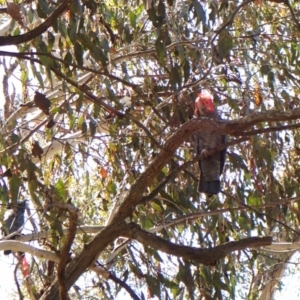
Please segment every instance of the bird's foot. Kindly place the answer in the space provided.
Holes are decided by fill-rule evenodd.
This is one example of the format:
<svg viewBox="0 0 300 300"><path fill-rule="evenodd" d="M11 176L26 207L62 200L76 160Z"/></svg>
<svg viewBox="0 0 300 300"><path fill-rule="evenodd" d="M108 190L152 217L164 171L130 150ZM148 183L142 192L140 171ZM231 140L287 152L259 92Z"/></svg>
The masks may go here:
<svg viewBox="0 0 300 300"><path fill-rule="evenodd" d="M206 158L208 155L208 150L207 149L203 149L201 152L201 155L204 155Z"/></svg>

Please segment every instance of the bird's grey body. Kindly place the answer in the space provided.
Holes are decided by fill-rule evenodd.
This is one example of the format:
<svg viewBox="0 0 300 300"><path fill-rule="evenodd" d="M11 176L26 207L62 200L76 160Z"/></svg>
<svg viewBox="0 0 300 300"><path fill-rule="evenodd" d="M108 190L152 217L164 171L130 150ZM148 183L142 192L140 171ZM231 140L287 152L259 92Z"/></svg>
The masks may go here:
<svg viewBox="0 0 300 300"><path fill-rule="evenodd" d="M198 188L198 193L205 193L209 195L218 194L220 191L220 175L222 172L224 166L225 160L226 149L221 150L209 155L209 151L210 151L225 143L225 136L220 134L216 132L207 132L199 130L195 135L195 151L197 155L203 154L204 158L198 161L200 172L200 178ZM213 101L213 95L206 90L199 92L195 102L195 107L194 114L196 118L205 116L206 117L217 120L220 119L217 111L215 107Z"/></svg>
<svg viewBox="0 0 300 300"><path fill-rule="evenodd" d="M216 151L213 155L209 155L202 160L198 161L200 172L200 178L198 188L198 192L205 193L209 195L216 194L220 192L220 175L224 166L226 149L221 151ZM218 146L225 143L225 136L213 133L209 134L204 132L199 132L195 135L196 145L196 152L199 156L202 152L205 155L206 152L216 148Z"/></svg>
<svg viewBox="0 0 300 300"><path fill-rule="evenodd" d="M23 201L18 202L17 206L14 207L13 204L9 204L7 209L4 215L3 223L3 227L1 227L2 235L5 236L17 231L24 225L24 215L27 201L25 200ZM11 250L5 250L3 254L7 255L11 253ZM14 240L14 237L10 238Z"/></svg>

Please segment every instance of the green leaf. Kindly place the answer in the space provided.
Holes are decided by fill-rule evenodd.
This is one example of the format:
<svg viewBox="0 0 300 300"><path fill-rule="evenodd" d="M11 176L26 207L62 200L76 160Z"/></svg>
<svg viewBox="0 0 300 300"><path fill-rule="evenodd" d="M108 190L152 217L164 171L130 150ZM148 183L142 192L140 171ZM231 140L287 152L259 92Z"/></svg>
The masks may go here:
<svg viewBox="0 0 300 300"><path fill-rule="evenodd" d="M48 48L52 49L55 41L55 38L53 34L49 31L47 33L48 38L47 36L48 46Z"/></svg>
<svg viewBox="0 0 300 300"><path fill-rule="evenodd" d="M87 131L87 123L86 122L82 122L81 129L81 131L84 135Z"/></svg>
<svg viewBox="0 0 300 300"><path fill-rule="evenodd" d="M108 39L104 38L103 37L100 41L100 46L102 50L103 48L104 53L107 54L110 50L109 42Z"/></svg>
<svg viewBox="0 0 300 300"><path fill-rule="evenodd" d="M251 196L250 195L247 199L247 204L251 206L253 206L260 205L261 203L261 199L257 197Z"/></svg>
<svg viewBox="0 0 300 300"><path fill-rule="evenodd" d="M81 93L79 93L79 96L76 100L76 112L80 112L81 109L83 104L83 94Z"/></svg>
<svg viewBox="0 0 300 300"><path fill-rule="evenodd" d="M260 70L261 74L264 75L268 75L268 74L271 70L271 69L268 62L262 62L262 64Z"/></svg>
<svg viewBox="0 0 300 300"><path fill-rule="evenodd" d="M211 3L209 7L210 9L209 18L210 22L211 20L214 25L216 20L218 10L217 9L216 4L212 3Z"/></svg>
<svg viewBox="0 0 300 300"><path fill-rule="evenodd" d="M203 26L206 22L206 15L204 10L201 4L196 0L194 0L193 5L194 3L196 17L197 21L196 22L196 27L202 20Z"/></svg>
<svg viewBox="0 0 300 300"><path fill-rule="evenodd" d="M165 57L165 46L163 41L163 37L160 35L159 35L156 41L155 46L156 51L158 58L158 59L160 63L164 63Z"/></svg>
<svg viewBox="0 0 300 300"><path fill-rule="evenodd" d="M100 115L100 110L101 108L99 104L95 103L94 102L93 109L93 116L94 118L98 118Z"/></svg>
<svg viewBox="0 0 300 300"><path fill-rule="evenodd" d="M131 11L130 10L129 15L130 25L134 28L136 28L136 23L137 17L135 13Z"/></svg>
<svg viewBox="0 0 300 300"><path fill-rule="evenodd" d="M132 42L133 38L133 36L130 29L128 25L127 24L124 26L124 30L123 32L124 38L125 40L128 44Z"/></svg>
<svg viewBox="0 0 300 300"><path fill-rule="evenodd" d="M25 84L27 83L28 77L29 73L28 75L28 70L25 71L24 69L21 73L21 78L20 76L21 81Z"/></svg>
<svg viewBox="0 0 300 300"><path fill-rule="evenodd" d="M96 123L92 120L90 120L89 125L89 129L92 137L93 136L96 134L96 130L97 128Z"/></svg>
<svg viewBox="0 0 300 300"><path fill-rule="evenodd" d="M69 63L72 63L72 56L70 52L68 51L64 58L64 62L65 61Z"/></svg>
<svg viewBox="0 0 300 300"><path fill-rule="evenodd" d="M245 164L241 156L240 155L235 153L236 152L230 152L232 153L227 153L228 156L230 161L232 164L233 168L238 169L242 169L246 171L248 171L248 167Z"/></svg>
<svg viewBox="0 0 300 300"><path fill-rule="evenodd" d="M180 68L177 63L175 66L171 68L171 71L170 82L172 86L175 90L180 88L181 86L182 80L180 72L179 73Z"/></svg>
<svg viewBox="0 0 300 300"><path fill-rule="evenodd" d="M222 59L227 58L230 52L233 47L233 42L232 38L230 34L227 30L224 30L220 33L217 48L218 46L218 53L219 55Z"/></svg>
<svg viewBox="0 0 300 300"><path fill-rule="evenodd" d="M144 5L142 4L141 4L136 8L135 15L136 13L136 17L138 17L143 13L144 9Z"/></svg>
<svg viewBox="0 0 300 300"><path fill-rule="evenodd" d="M49 3L48 5L47 1L43 0L38 0L38 3L36 9L37 13L40 18L45 18L43 19L47 18L47 17L50 12L49 7Z"/></svg>
<svg viewBox="0 0 300 300"><path fill-rule="evenodd" d="M291 54L292 54L290 58L290 64L292 65L296 62L299 55L298 46L298 44L294 43L293 42L290 48L291 50Z"/></svg>
<svg viewBox="0 0 300 300"><path fill-rule="evenodd" d="M117 191L115 182L114 181L110 181L108 185L107 186L107 191L110 193L115 195Z"/></svg>
<svg viewBox="0 0 300 300"><path fill-rule="evenodd" d="M268 80L268 84L271 89L273 90L274 88L274 82L275 76L273 71L270 71L267 76Z"/></svg>
<svg viewBox="0 0 300 300"><path fill-rule="evenodd" d="M18 200L19 194L20 189L22 182L20 177L16 175L12 175L12 176L9 180L9 191L11 198L11 202L14 204L16 204Z"/></svg>
<svg viewBox="0 0 300 300"><path fill-rule="evenodd" d="M2 204L7 204L9 201L9 192L7 186L3 180L3 183L0 182L0 199Z"/></svg>
<svg viewBox="0 0 300 300"><path fill-rule="evenodd" d="M62 178L59 178L55 186L56 191L58 195L61 199L63 199L68 200L66 199L65 199L67 195L65 184Z"/></svg>
<svg viewBox="0 0 300 300"><path fill-rule="evenodd" d="M74 46L74 50L75 58L77 62L77 63L79 66L83 66L83 56L84 52L80 44L81 43L75 42Z"/></svg>
<svg viewBox="0 0 300 300"><path fill-rule="evenodd" d="M18 135L14 133L12 133L10 137L10 139L12 143L13 144L17 143L21 140L20 139L19 135Z"/></svg>
<svg viewBox="0 0 300 300"><path fill-rule="evenodd" d="M160 293L160 285L157 279L149 275L146 276L146 280L149 290L150 290L151 298L155 296L159 297Z"/></svg>
<svg viewBox="0 0 300 300"><path fill-rule="evenodd" d="M290 95L286 90L282 90L281 95L284 100L289 101L290 99Z"/></svg>
<svg viewBox="0 0 300 300"><path fill-rule="evenodd" d="M147 230L153 227L153 223L149 220L149 218L142 216L141 215L140 220L141 224L143 229L146 230Z"/></svg>
<svg viewBox="0 0 300 300"><path fill-rule="evenodd" d="M102 65L106 66L108 62L107 56L104 53L95 43L91 38L91 36L92 35L79 33L78 35L78 39L80 43L81 43L90 50L91 55L97 62L102 63Z"/></svg>
<svg viewBox="0 0 300 300"><path fill-rule="evenodd" d="M183 64L184 76L184 82L186 83L188 80L190 76L190 65L189 60L185 59Z"/></svg>

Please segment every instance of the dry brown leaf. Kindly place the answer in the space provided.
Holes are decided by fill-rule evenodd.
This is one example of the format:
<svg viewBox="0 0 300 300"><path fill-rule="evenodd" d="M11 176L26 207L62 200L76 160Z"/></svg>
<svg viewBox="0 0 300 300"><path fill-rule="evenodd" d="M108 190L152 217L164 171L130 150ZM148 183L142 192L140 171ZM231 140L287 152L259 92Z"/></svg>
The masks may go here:
<svg viewBox="0 0 300 300"><path fill-rule="evenodd" d="M43 153L43 150L39 144L38 141L34 141L34 143L32 145L32 153L33 157L38 157L40 160Z"/></svg>
<svg viewBox="0 0 300 300"><path fill-rule="evenodd" d="M51 128L57 123L52 119L50 119L46 125L46 128L50 129Z"/></svg>
<svg viewBox="0 0 300 300"><path fill-rule="evenodd" d="M84 92L89 91L91 90L91 86L90 88L87 84L81 84L77 86Z"/></svg>
<svg viewBox="0 0 300 300"><path fill-rule="evenodd" d="M261 106L262 104L263 99L262 98L260 91L260 87L258 83L255 84L254 93L254 99L257 106Z"/></svg>
<svg viewBox="0 0 300 300"><path fill-rule="evenodd" d="M111 53L115 54L119 52L114 48L116 47L112 46L110 48L110 53Z"/></svg>
<svg viewBox="0 0 300 300"><path fill-rule="evenodd" d="M105 168L103 167L101 167L100 170L100 174L103 179L105 179L107 176L107 172Z"/></svg>
<svg viewBox="0 0 300 300"><path fill-rule="evenodd" d="M34 100L35 105L40 109L47 115L51 114L50 113L49 108L50 110L51 103L49 99L43 94L40 93L36 91L35 93Z"/></svg>
<svg viewBox="0 0 300 300"><path fill-rule="evenodd" d="M7 2L7 14L9 14L13 20L17 21L22 27L25 27L23 20L23 17L21 13L20 6L12 2L12 3Z"/></svg>

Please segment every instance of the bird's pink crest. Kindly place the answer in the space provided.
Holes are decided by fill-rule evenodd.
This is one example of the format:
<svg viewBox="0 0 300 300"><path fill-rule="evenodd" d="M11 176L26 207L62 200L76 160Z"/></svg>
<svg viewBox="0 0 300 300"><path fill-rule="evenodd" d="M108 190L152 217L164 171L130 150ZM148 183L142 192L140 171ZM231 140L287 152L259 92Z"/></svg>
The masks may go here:
<svg viewBox="0 0 300 300"><path fill-rule="evenodd" d="M213 97L211 93L206 90L202 90L204 91L199 92L195 102L195 115L206 113L215 113L215 107L213 101Z"/></svg>

